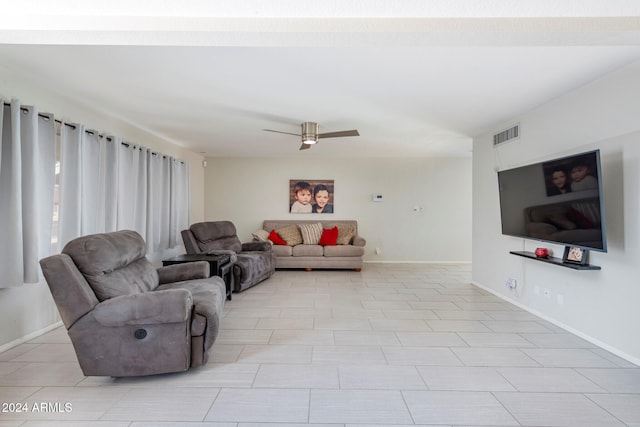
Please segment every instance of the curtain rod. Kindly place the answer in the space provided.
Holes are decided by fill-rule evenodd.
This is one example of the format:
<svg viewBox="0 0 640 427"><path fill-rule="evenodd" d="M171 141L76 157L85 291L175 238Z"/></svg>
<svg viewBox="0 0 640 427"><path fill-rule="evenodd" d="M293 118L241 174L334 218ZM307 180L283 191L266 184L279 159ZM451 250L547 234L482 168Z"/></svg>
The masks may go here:
<svg viewBox="0 0 640 427"><path fill-rule="evenodd" d="M53 121L59 124L63 124L73 129L76 129L76 125L64 122L60 120L56 119ZM51 118L47 115L42 113L38 113L38 116L46 120L48 120ZM29 108L21 106L20 110L24 112L29 112ZM92 130L88 130L88 129L84 131L90 135L94 135L96 133ZM11 104L6 102L5 101L4 106L11 106ZM107 137L108 140L111 140L111 137ZM103 137L103 135L98 135L99 137Z"/></svg>
<svg viewBox="0 0 640 427"><path fill-rule="evenodd" d="M67 123L57 119L54 119L54 123L55 122L62 125L63 124L70 127L75 130L77 125ZM38 112L38 116L46 120L50 120L49 116ZM128 148L132 145L132 144L122 141L120 144ZM95 135L95 131L86 129L84 132L91 135ZM20 106L20 110L24 112L29 112L29 108ZM98 134L98 137L104 137L109 141L113 140L108 135L106 138L104 135ZM152 150L151 154L155 156L159 155L161 153L153 152ZM11 105L10 103L4 102L4 106L10 107ZM184 165L184 161L176 159L178 161ZM168 157L166 155L162 155L163 159ZM141 150L143 148L139 147L137 148ZM134 149L136 144L133 144Z"/></svg>
<svg viewBox="0 0 640 427"><path fill-rule="evenodd" d="M75 130L76 129L76 125L64 122L58 119L54 119L54 123L55 122L59 124L63 124ZM50 120L50 118L47 114L38 113L38 116L46 120ZM84 132L91 135L95 135L95 131L88 129ZM20 110L24 112L29 112L29 108L20 106ZM11 104L6 102L4 102L4 106L11 106ZM130 145L123 142L122 144L128 147ZM107 140L111 140L113 138L109 137L105 137L107 138ZM104 137L103 135L98 134L99 137Z"/></svg>
<svg viewBox="0 0 640 427"><path fill-rule="evenodd" d="M50 117L44 114L38 112L38 116L46 120L50 120ZM24 112L28 112L30 110L26 107L22 107L21 105L20 110ZM75 125L67 123L64 123L65 125L75 129L76 127ZM57 119L53 119L56 123L63 124L63 122ZM11 106L11 104L6 102L4 102L4 106Z"/></svg>

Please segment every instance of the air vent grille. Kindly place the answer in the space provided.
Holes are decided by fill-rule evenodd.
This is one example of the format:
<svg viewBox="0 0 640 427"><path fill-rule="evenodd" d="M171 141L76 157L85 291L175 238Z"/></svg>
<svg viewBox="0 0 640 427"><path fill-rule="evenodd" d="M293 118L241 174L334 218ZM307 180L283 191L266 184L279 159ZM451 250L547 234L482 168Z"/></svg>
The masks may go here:
<svg viewBox="0 0 640 427"><path fill-rule="evenodd" d="M493 136L493 145L496 146L519 138L520 133L519 128L519 123L510 128L498 133Z"/></svg>

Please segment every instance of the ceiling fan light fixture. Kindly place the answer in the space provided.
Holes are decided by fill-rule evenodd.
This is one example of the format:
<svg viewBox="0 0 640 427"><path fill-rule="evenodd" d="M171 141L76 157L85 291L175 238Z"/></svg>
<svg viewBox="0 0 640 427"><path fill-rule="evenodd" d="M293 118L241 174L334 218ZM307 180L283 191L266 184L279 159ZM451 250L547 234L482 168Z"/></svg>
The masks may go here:
<svg viewBox="0 0 640 427"><path fill-rule="evenodd" d="M302 139L302 143L310 145L318 143L318 124L314 122L305 122L301 124L302 129L301 133Z"/></svg>
<svg viewBox="0 0 640 427"><path fill-rule="evenodd" d="M317 143L319 139L330 138L335 138L359 136L360 135L357 129L321 133L323 134L318 133L319 127L316 122L303 122L301 125L301 134L283 131L267 129L262 129L265 131L291 135L295 135L301 137L302 143L299 150L306 150Z"/></svg>

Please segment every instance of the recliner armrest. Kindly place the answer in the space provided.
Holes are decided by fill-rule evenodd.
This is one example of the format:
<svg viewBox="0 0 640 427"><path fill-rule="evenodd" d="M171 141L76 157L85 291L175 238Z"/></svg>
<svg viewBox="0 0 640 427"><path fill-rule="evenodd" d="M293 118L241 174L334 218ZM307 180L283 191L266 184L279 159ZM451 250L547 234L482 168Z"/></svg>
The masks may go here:
<svg viewBox="0 0 640 427"><path fill-rule="evenodd" d="M248 251L268 251L272 250L272 246L271 243L263 241L251 241L253 242L248 242L242 243L242 250L243 252Z"/></svg>
<svg viewBox="0 0 640 427"><path fill-rule="evenodd" d="M196 261L170 265L161 267L157 269L159 280L159 284L171 283L181 281L208 278L210 274L210 264L206 261Z"/></svg>
<svg viewBox="0 0 640 427"><path fill-rule="evenodd" d="M195 254L201 252L198 246L197 241L194 236L190 229L186 229L181 231L182 240L187 254Z"/></svg>
<svg viewBox="0 0 640 427"><path fill-rule="evenodd" d="M190 318L193 302L191 293L185 289L169 289L121 296L108 299L97 305L91 313L100 324L111 327L118 327L128 325L143 325L185 322Z"/></svg>

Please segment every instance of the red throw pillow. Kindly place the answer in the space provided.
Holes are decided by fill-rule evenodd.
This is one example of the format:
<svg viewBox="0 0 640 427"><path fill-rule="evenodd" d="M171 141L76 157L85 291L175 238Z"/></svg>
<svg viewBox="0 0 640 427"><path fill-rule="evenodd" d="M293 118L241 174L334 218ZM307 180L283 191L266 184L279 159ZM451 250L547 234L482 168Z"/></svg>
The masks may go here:
<svg viewBox="0 0 640 427"><path fill-rule="evenodd" d="M282 239L275 230L272 230L269 235L268 238L270 240L276 245L287 245L287 242Z"/></svg>
<svg viewBox="0 0 640 427"><path fill-rule="evenodd" d="M319 245L326 246L331 245L335 245L337 244L338 232L338 228L337 226L330 229L324 229L320 238Z"/></svg>

